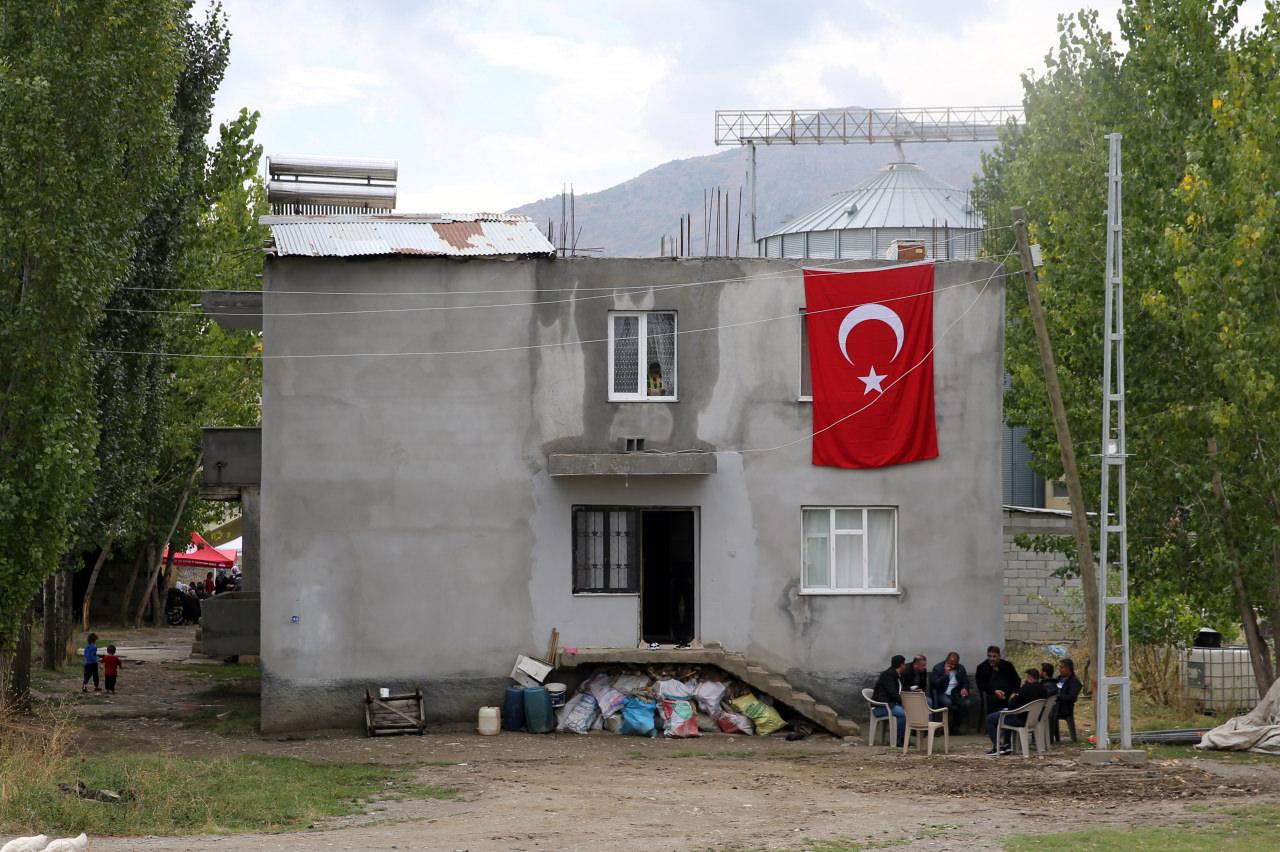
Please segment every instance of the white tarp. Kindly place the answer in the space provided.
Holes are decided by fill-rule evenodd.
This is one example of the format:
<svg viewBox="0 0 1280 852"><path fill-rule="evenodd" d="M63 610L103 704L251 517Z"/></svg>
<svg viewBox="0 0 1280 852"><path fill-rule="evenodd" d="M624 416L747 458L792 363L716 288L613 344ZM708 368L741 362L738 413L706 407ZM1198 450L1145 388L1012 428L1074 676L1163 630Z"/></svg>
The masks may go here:
<svg viewBox="0 0 1280 852"><path fill-rule="evenodd" d="M1244 716L1236 717L1204 734L1197 748L1208 749L1249 751L1268 754L1280 755L1280 680L1277 680L1254 710Z"/></svg>

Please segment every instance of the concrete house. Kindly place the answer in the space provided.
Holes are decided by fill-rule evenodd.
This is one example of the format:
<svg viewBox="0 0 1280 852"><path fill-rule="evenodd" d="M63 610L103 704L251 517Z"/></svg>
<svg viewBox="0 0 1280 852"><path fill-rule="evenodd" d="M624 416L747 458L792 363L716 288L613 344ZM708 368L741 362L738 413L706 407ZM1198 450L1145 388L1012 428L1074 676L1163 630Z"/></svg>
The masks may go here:
<svg viewBox="0 0 1280 852"><path fill-rule="evenodd" d="M358 724L365 687L422 685L435 719L474 719L476 707L497 702L516 653L535 653L557 627L562 647L636 649L641 643L698 641L741 653L832 707L863 714L859 691L894 653L926 652L934 661L953 648L969 661L1003 636L1000 430L1004 278L1000 267L983 260L939 262L936 273L934 360L939 458L867 471L810 465L811 406L805 396L802 272L795 261L779 259L559 259L531 222L518 217L269 217L274 246L266 261L261 304L265 354L260 476L262 723L264 731Z"/></svg>

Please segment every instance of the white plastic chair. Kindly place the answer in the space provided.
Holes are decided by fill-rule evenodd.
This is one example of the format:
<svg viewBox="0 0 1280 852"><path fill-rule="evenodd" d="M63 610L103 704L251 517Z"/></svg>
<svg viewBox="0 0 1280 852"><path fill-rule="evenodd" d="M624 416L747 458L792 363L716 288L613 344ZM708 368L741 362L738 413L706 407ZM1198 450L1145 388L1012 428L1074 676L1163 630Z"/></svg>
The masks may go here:
<svg viewBox="0 0 1280 852"><path fill-rule="evenodd" d="M917 749L921 735L927 734L927 754L931 756L935 732L941 727L944 737L944 753L949 753L949 708L930 709L924 692L905 690L901 694L902 703L906 719L906 734L904 738L903 753L905 754L910 743L912 733L917 734ZM933 721L930 716L942 713L942 721Z"/></svg>
<svg viewBox="0 0 1280 852"><path fill-rule="evenodd" d="M1000 710L996 734L997 748L1002 741L1005 732L1016 733L1019 739L1023 758L1029 758L1029 739L1035 736L1037 754L1044 754L1048 727L1042 724L1047 704L1046 699L1037 699L1014 709ZM1023 726L1006 725L1006 718L1010 716L1019 716L1025 714L1026 718Z"/></svg>
<svg viewBox="0 0 1280 852"><path fill-rule="evenodd" d="M873 747L876 743L878 728L881 723L887 723L886 731L888 739L887 744L892 747L896 741L897 719L893 714L890 704L873 700L874 689L864 688L861 693L870 707L870 717L868 725L869 735L869 745ZM883 707L887 713L884 717L878 716L874 713L875 707Z"/></svg>

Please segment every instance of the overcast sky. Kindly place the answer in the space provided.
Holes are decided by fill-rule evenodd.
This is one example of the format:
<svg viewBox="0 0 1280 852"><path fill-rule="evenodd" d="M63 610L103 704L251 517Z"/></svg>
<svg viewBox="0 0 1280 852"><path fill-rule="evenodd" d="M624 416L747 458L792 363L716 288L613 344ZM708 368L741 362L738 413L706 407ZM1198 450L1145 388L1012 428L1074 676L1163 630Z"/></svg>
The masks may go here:
<svg viewBox="0 0 1280 852"><path fill-rule="evenodd" d="M1079 8L1081 0L982 0L886 3L881 0L809 0L803 3L646 0L642 2L438 2L319 0L224 0L232 33L232 61L215 106L215 127L246 106L262 112L258 138L267 153L389 158L400 161L399 212L459 212L502 210L559 192L562 183L573 182L580 193L603 189L671 159L711 153L715 109L996 105L1020 103L1020 73L1043 68L1043 56L1055 44L1057 14ZM1114 31L1118 0L1093 2ZM1261 0L1250 0L1246 20L1259 19Z"/></svg>

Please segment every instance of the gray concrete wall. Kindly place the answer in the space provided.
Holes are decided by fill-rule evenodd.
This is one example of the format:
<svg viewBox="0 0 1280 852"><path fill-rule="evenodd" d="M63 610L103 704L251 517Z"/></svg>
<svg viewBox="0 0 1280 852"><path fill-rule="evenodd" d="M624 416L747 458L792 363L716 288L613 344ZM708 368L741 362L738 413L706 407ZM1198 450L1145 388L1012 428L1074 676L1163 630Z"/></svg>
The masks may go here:
<svg viewBox="0 0 1280 852"><path fill-rule="evenodd" d="M1057 554L1041 553L1019 546L1016 540L1019 535L1036 536L1047 535L1072 536L1070 513L1053 510L1033 510L1005 507L1003 511L1004 531L1004 631L1006 641L1035 644L1062 643L1069 644L1082 639L1083 619L1081 584L1079 577L1064 579L1055 575L1068 561Z"/></svg>
<svg viewBox="0 0 1280 852"><path fill-rule="evenodd" d="M420 352L536 347L484 354L267 360L264 379L262 520L263 724L265 730L358 723L364 687L424 685L432 718L474 718L477 705L498 702L515 654L540 652L554 626L563 646L635 645L639 629L639 597L572 595L570 507L582 504L693 507L698 511L698 636L755 657L839 708L863 713L856 691L895 653L925 652L934 660L953 648L972 661L1001 634L1000 397L1004 281L988 263L939 264L935 310L935 374L940 458L892 468L854 472L810 465L811 406L797 402L802 278L792 262L764 260L490 260L272 258L267 264L265 311L334 311L474 303L471 298L304 296L289 291L451 292L502 290L493 303L537 303L491 309L265 318L267 355ZM900 595L799 595L802 505L897 505ZM676 309L680 330L753 323L679 337L678 403L608 403L605 343L609 309ZM644 437L650 450L719 450L717 472L704 476L549 476L549 453L616 452L625 437ZM745 278L749 280L610 295L587 289ZM769 453L739 452L797 440L795 445Z"/></svg>

